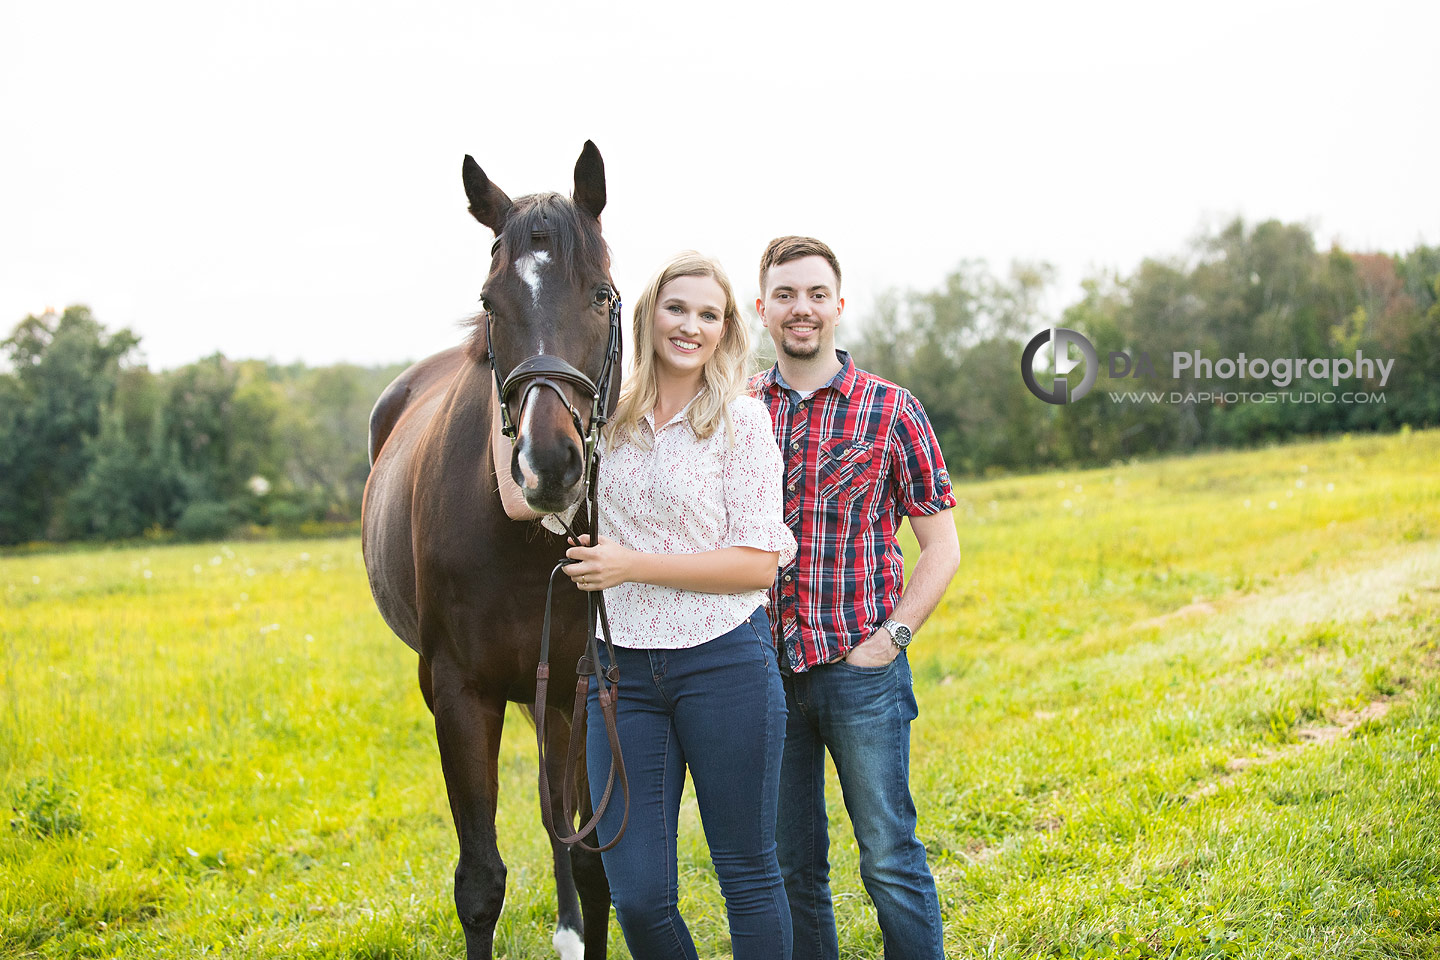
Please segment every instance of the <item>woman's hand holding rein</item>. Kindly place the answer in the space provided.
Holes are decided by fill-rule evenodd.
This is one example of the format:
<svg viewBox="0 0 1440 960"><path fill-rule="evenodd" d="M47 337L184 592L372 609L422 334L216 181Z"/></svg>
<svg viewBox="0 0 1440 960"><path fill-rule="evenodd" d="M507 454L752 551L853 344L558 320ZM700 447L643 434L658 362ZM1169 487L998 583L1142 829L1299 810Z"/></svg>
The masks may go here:
<svg viewBox="0 0 1440 960"><path fill-rule="evenodd" d="M588 591L608 589L622 583L636 579L633 574L636 559L644 555L621 545L606 537L600 536L592 547L590 535L581 534L580 544L567 549L566 556L577 562L566 565L564 571L581 590Z"/></svg>

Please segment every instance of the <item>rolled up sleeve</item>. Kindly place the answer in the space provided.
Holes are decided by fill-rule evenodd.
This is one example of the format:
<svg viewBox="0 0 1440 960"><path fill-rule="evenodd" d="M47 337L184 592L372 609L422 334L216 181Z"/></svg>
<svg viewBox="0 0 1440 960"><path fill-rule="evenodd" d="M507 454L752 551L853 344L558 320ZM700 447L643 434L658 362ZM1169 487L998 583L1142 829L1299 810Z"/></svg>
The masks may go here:
<svg viewBox="0 0 1440 960"><path fill-rule="evenodd" d="M912 516L930 515L955 507L956 502L939 444L919 399L909 395L895 422L894 448L896 452L894 478L896 499L906 514Z"/></svg>

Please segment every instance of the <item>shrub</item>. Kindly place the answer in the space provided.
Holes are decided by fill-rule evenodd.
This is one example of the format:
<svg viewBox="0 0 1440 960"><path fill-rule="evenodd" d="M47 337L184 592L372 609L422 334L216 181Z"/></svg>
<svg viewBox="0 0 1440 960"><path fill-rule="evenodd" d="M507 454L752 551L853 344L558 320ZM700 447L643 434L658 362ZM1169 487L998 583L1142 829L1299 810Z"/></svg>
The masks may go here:
<svg viewBox="0 0 1440 960"><path fill-rule="evenodd" d="M204 501L189 504L176 522L175 527L177 535L186 540L196 540L219 539L228 535L235 527L236 519L229 505L221 502Z"/></svg>

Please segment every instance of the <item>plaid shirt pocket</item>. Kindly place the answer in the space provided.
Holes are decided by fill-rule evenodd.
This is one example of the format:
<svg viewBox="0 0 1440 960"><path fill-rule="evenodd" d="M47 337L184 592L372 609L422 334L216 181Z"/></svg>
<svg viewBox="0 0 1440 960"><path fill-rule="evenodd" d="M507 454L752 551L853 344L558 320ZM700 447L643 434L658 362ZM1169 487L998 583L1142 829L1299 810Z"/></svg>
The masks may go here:
<svg viewBox="0 0 1440 960"><path fill-rule="evenodd" d="M872 443L844 436L827 439L820 444L817 468L817 496L823 500L846 497L847 492L865 489L874 481L879 461L872 454Z"/></svg>

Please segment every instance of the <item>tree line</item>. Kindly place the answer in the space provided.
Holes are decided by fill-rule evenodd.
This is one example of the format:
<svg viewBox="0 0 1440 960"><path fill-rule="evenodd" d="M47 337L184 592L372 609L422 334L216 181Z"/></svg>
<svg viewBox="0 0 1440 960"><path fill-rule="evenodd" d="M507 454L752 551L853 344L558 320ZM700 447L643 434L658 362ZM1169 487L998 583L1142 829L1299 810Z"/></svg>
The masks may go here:
<svg viewBox="0 0 1440 960"><path fill-rule="evenodd" d="M373 368L339 365L314 368L257 361L234 361L217 354L170 371L154 372L134 359L140 340L131 330L108 331L85 306L72 306L59 313L26 316L0 346L8 370L0 374L0 544L81 539L108 540L149 536L200 539L224 536L247 524L269 527L286 534L348 526L357 519L368 466L365 440L369 410L379 392L404 366Z"/></svg>
<svg viewBox="0 0 1440 960"><path fill-rule="evenodd" d="M1319 250L1307 226L1269 221L1250 226L1238 219L1197 237L1178 257L1146 259L1130 274L1100 273L1083 280L1081 297L1050 319L1044 305L1055 276L1050 265L1021 263L998 275L980 261L964 261L936 290L889 292L865 321L853 352L859 365L911 389L927 408L952 473L970 475L1072 465L1101 465L1136 455L1261 444L1292 436L1440 425L1440 248L1421 245L1401 255ZM1020 358L1027 340L1052 324L1079 331L1094 345L1100 370L1090 394L1061 406L1033 396L1020 377ZM1306 358L1394 360L1383 388L1378 367L1339 386L1305 372L1282 388L1272 379L1217 379L1213 364L1175 374L1174 354L1198 352L1205 358Z"/></svg>
<svg viewBox="0 0 1440 960"><path fill-rule="evenodd" d="M1305 225L1236 221L1196 238L1180 256L1145 260L1129 274L1101 273L1084 280L1080 298L1056 313L1046 305L1056 278L1050 265L1019 263L999 275L981 261L964 261L934 290L888 291L861 320L850 346L858 364L913 391L926 406L953 475L1107 463L1141 454L1258 444L1292 436L1440 424L1440 248L1421 246L1399 256L1319 249ZM288 534L335 529L357 521L365 477L368 410L401 367L283 365L215 356L159 373L136 359L140 339L128 329L110 331L82 305L23 319L0 348L0 543L151 537L210 538L250 525ZM1172 356L1199 350L1205 357L1382 358L1394 361L1383 389L1374 377L1349 381L1350 389L1384 394L1384 402L1348 402L1330 382L1304 374L1279 392L1317 398L1295 403L1232 401L1223 395L1277 390L1266 381L1215 381L1192 369L1173 379ZM1077 330L1095 346L1100 371L1090 395L1061 406L1031 395L1020 374L1020 354L1034 333L1056 324ZM1112 353L1130 358L1111 367ZM1136 400L1148 391L1163 400Z"/></svg>

